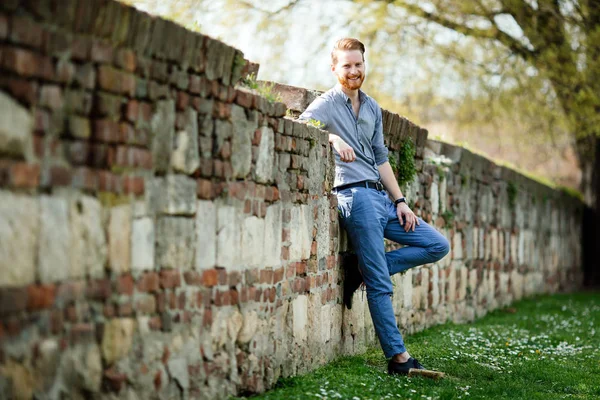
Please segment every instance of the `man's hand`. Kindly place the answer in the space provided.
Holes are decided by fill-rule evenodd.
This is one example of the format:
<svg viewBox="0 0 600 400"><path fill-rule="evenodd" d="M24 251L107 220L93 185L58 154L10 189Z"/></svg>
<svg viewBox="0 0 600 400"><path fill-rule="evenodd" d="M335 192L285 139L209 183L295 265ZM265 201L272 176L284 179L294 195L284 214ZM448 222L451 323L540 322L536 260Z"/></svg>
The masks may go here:
<svg viewBox="0 0 600 400"><path fill-rule="evenodd" d="M399 203L397 206L397 214L400 224L404 226L405 233L411 230L414 232L416 225L421 225L417 217L414 213L409 207L406 203Z"/></svg>
<svg viewBox="0 0 600 400"><path fill-rule="evenodd" d="M335 136L329 140L337 152L340 156L340 159L345 162L351 162L355 161L356 157L354 150L342 139L336 135L330 135L330 137Z"/></svg>

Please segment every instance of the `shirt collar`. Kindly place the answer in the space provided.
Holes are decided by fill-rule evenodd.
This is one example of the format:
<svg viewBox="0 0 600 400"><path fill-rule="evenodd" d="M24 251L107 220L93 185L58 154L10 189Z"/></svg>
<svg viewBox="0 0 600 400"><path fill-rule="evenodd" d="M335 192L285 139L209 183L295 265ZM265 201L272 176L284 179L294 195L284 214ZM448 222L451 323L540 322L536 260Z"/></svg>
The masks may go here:
<svg viewBox="0 0 600 400"><path fill-rule="evenodd" d="M350 99L347 95L341 88L341 85L338 83L335 87L336 92L340 95L344 103L351 103ZM367 99L367 95L360 89L359 90L359 99L361 104L365 103Z"/></svg>

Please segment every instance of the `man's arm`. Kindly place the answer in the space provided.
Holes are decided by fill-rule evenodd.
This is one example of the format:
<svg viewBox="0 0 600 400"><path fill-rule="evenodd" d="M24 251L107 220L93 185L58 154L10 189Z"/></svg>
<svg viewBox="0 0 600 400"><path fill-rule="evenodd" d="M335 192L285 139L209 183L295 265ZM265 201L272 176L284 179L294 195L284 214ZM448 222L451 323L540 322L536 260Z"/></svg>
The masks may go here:
<svg viewBox="0 0 600 400"><path fill-rule="evenodd" d="M388 161L378 166L381 180L389 194L391 195L394 200L404 197L399 186L393 171ZM396 207L397 215L401 225L403 225L406 232L410 230L414 231L416 225L420 225L420 222L412 210L411 210L406 202L401 202Z"/></svg>
<svg viewBox="0 0 600 400"><path fill-rule="evenodd" d="M324 129L327 130L329 124L328 117L329 115L328 102L321 97L317 97L300 116L299 119L307 121L312 120L318 121L324 125ZM330 133L329 136L329 142L340 156L341 161L348 162L353 162L356 158L355 152L342 138L337 135Z"/></svg>

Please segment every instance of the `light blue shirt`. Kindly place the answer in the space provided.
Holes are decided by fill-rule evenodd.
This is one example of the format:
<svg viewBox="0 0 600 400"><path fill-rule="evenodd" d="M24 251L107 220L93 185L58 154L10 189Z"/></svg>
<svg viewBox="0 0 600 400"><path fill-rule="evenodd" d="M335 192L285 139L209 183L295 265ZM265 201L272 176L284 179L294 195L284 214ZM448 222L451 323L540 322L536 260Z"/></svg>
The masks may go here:
<svg viewBox="0 0 600 400"><path fill-rule="evenodd" d="M334 150L336 170L334 183L334 187L366 180L378 181L380 177L378 166L388 161L388 150L384 144L383 135L382 112L375 100L359 90L360 107L358 118L354 114L350 98L337 85L313 101L305 111L298 117L302 120L314 119L324 124L324 129L342 138L354 151L356 155L356 160L349 163L341 161L338 153Z"/></svg>

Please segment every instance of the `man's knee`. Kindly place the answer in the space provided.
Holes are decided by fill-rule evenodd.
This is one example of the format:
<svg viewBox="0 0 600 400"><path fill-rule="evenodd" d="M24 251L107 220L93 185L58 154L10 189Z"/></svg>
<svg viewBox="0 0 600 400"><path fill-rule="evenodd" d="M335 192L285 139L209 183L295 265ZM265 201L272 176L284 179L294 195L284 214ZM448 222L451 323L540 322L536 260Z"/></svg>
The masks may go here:
<svg viewBox="0 0 600 400"><path fill-rule="evenodd" d="M443 236L439 235L438 239L432 244L428 250L431 255L434 259L430 262L434 262L438 261L448 254L450 250L450 245L448 240Z"/></svg>

